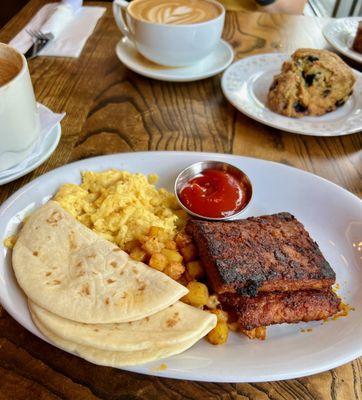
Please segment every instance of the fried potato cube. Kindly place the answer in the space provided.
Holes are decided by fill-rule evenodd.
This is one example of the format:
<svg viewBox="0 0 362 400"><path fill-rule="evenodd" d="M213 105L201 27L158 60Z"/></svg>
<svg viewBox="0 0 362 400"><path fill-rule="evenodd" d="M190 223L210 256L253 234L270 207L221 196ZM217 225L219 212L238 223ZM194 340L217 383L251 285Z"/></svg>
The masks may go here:
<svg viewBox="0 0 362 400"><path fill-rule="evenodd" d="M140 246L139 242L136 240L132 240L127 242L126 242L124 246L124 251L128 252L126 253L131 253L133 249Z"/></svg>
<svg viewBox="0 0 362 400"><path fill-rule="evenodd" d="M208 289L206 285L202 283L194 281L188 283L187 288L189 289L189 293L185 295L182 299L187 303L196 307L201 307L207 304L209 296Z"/></svg>
<svg viewBox="0 0 362 400"><path fill-rule="evenodd" d="M206 305L209 309L216 309L217 307L220 303L216 295L210 295L208 301Z"/></svg>
<svg viewBox="0 0 362 400"><path fill-rule="evenodd" d="M219 322L223 322L227 323L228 319L228 313L220 309L213 309L215 310L210 310L210 312L216 315Z"/></svg>
<svg viewBox="0 0 362 400"><path fill-rule="evenodd" d="M164 243L166 249L173 250L177 250L177 246L175 241L173 240L166 240Z"/></svg>
<svg viewBox="0 0 362 400"><path fill-rule="evenodd" d="M165 256L161 253L153 253L149 261L149 265L153 268L159 270L159 271L163 271L166 267L168 263L166 256Z"/></svg>
<svg viewBox="0 0 362 400"><path fill-rule="evenodd" d="M171 250L165 248L161 250L161 253L165 255L169 263L181 263L183 258L179 252L175 250Z"/></svg>
<svg viewBox="0 0 362 400"><path fill-rule="evenodd" d="M146 251L145 251L141 248L137 246L131 251L130 256L133 260L143 262L145 262L147 255Z"/></svg>
<svg viewBox="0 0 362 400"><path fill-rule="evenodd" d="M251 339L255 339L264 340L266 339L266 327L258 327L251 330L242 330L240 331Z"/></svg>
<svg viewBox="0 0 362 400"><path fill-rule="evenodd" d="M164 246L157 238L153 237L150 237L142 246L142 247L147 253L151 255L155 253L160 253Z"/></svg>
<svg viewBox="0 0 362 400"><path fill-rule="evenodd" d="M189 217L188 213L184 210L182 209L178 209L180 210L175 210L174 213L175 214L178 216L179 220L180 223L184 223L188 218Z"/></svg>
<svg viewBox="0 0 362 400"><path fill-rule="evenodd" d="M187 245L192 243L192 238L188 235L185 233L178 233L175 238L176 243L178 248L180 249L181 248L187 246Z"/></svg>
<svg viewBox="0 0 362 400"><path fill-rule="evenodd" d="M158 238L159 241L161 242L165 242L168 238L168 236L163 227L151 226L150 231L149 229L149 234L151 237Z"/></svg>
<svg viewBox="0 0 362 400"><path fill-rule="evenodd" d="M160 232L164 231L165 230L161 227L155 226L151 226L149 230L149 235L155 237L157 237Z"/></svg>
<svg viewBox="0 0 362 400"><path fill-rule="evenodd" d="M218 345L226 343L228 336L228 331L229 331L227 323L223 321L218 320L217 325L209 332L207 336L207 340L212 344L214 345Z"/></svg>
<svg viewBox="0 0 362 400"><path fill-rule="evenodd" d="M196 280L200 279L200 278L204 277L205 273L200 261L191 261L186 264L187 271L189 275L189 276Z"/></svg>
<svg viewBox="0 0 362 400"><path fill-rule="evenodd" d="M175 280L179 280L185 271L185 268L183 264L175 262L174 262L172 263L171 263L165 268L164 273L165 273L170 277Z"/></svg>
<svg viewBox="0 0 362 400"><path fill-rule="evenodd" d="M180 248L180 252L182 255L185 262L187 262L194 261L197 257L197 250L195 245L191 243L184 247Z"/></svg>

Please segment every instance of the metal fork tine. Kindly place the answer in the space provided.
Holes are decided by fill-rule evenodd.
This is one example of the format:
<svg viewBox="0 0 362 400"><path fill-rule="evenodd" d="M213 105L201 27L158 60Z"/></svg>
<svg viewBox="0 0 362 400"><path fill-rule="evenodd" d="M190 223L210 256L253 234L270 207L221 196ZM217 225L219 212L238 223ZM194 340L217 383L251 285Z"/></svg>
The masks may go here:
<svg viewBox="0 0 362 400"><path fill-rule="evenodd" d="M29 35L30 36L32 37L30 38L34 38L35 37L33 31L30 29L26 29L26 31Z"/></svg>
<svg viewBox="0 0 362 400"><path fill-rule="evenodd" d="M43 40L50 40L48 38L44 33L40 32L40 36L41 36Z"/></svg>
<svg viewBox="0 0 362 400"><path fill-rule="evenodd" d="M39 30L31 29L26 29L26 32L29 34L33 41L33 44L28 50L25 54L28 59L36 57L39 52L40 51L45 47L50 40L54 39L54 37L51 33L47 34L45 34Z"/></svg>

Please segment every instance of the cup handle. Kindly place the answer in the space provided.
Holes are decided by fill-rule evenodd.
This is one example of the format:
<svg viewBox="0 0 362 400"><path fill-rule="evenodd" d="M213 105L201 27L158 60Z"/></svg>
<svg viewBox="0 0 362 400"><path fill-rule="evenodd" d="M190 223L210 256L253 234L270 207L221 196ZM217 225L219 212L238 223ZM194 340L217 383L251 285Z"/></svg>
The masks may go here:
<svg viewBox="0 0 362 400"><path fill-rule="evenodd" d="M128 26L124 17L124 11L126 10L130 3L128 1L124 0L114 0L112 5L113 9L113 14L117 25L123 34L125 36L132 41L134 40L131 32Z"/></svg>

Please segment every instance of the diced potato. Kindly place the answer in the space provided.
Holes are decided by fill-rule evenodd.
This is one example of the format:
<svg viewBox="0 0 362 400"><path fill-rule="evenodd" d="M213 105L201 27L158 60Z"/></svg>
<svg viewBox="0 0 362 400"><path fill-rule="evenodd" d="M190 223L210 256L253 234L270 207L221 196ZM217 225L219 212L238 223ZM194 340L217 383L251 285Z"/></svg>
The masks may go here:
<svg viewBox="0 0 362 400"><path fill-rule="evenodd" d="M170 263L180 263L182 262L182 258L181 254L177 251L164 248L164 249L161 250L161 253L165 255L169 262Z"/></svg>
<svg viewBox="0 0 362 400"><path fill-rule="evenodd" d="M181 248L187 246L187 245L192 243L192 238L188 235L185 233L178 233L175 238L176 243L178 248L180 249Z"/></svg>
<svg viewBox="0 0 362 400"><path fill-rule="evenodd" d="M164 243L166 249L173 250L177 250L177 246L175 241L173 240L166 240Z"/></svg>
<svg viewBox="0 0 362 400"><path fill-rule="evenodd" d="M126 242L124 246L124 251L128 252L126 253L131 253L133 249L140 246L139 242L136 240L132 240L127 242Z"/></svg>
<svg viewBox="0 0 362 400"><path fill-rule="evenodd" d="M196 307L201 307L207 304L209 295L208 293L208 289L206 285L202 283L194 281L188 283L187 288L189 289L189 293L185 295L182 299L187 303L192 305Z"/></svg>
<svg viewBox="0 0 362 400"><path fill-rule="evenodd" d="M150 229L149 234L151 237L155 237L156 238L161 242L165 242L168 238L168 236L163 227L152 226Z"/></svg>
<svg viewBox="0 0 362 400"><path fill-rule="evenodd" d="M228 319L228 313L220 309L214 309L209 311L217 316L218 323L219 322L223 322L227 323Z"/></svg>
<svg viewBox="0 0 362 400"><path fill-rule="evenodd" d="M214 329L213 329L209 332L207 336L207 340L212 344L214 345L218 345L226 343L228 336L228 327L227 323L222 321L218 321L217 324Z"/></svg>
<svg viewBox="0 0 362 400"><path fill-rule="evenodd" d="M149 265L153 268L158 269L156 270L162 271L165 269L168 263L166 256L165 256L161 253L153 253L149 261Z"/></svg>
<svg viewBox="0 0 362 400"><path fill-rule="evenodd" d="M251 339L254 339L265 340L266 336L266 327L258 327L251 330L242 330L240 331Z"/></svg>
<svg viewBox="0 0 362 400"><path fill-rule="evenodd" d="M175 214L179 217L180 221L178 222L182 223L185 222L188 218L189 217L188 213L184 210L182 209L178 209L180 210L175 210L174 213Z"/></svg>
<svg viewBox="0 0 362 400"><path fill-rule="evenodd" d="M130 256L131 258L137 261L144 262L145 262L146 258L147 258L147 254L143 249L139 247L136 247L131 251Z"/></svg>
<svg viewBox="0 0 362 400"><path fill-rule="evenodd" d="M157 237L159 232L163 231L164 233L164 229L160 227L155 226L151 226L149 230L149 234L150 236Z"/></svg>
<svg viewBox="0 0 362 400"><path fill-rule="evenodd" d="M176 280L180 279L183 274L185 270L185 268L183 264L173 262L175 263L171 263L165 268L164 273L165 273L170 277L175 280Z"/></svg>
<svg viewBox="0 0 362 400"><path fill-rule="evenodd" d="M210 309L216 309L217 307L220 303L216 295L210 295L208 301L209 302L205 305Z"/></svg>
<svg viewBox="0 0 362 400"><path fill-rule="evenodd" d="M142 247L147 253L151 255L155 253L160 253L164 246L157 238L153 237L150 237L142 246Z"/></svg>
<svg viewBox="0 0 362 400"><path fill-rule="evenodd" d="M187 267L187 271L190 277L191 277L196 280L200 279L201 278L205 275L205 273L200 261L190 261L192 262L188 262L186 266Z"/></svg>
<svg viewBox="0 0 362 400"><path fill-rule="evenodd" d="M195 260L197 257L197 250L195 245L194 244L190 244L186 246L181 248L180 247L180 252L182 255L185 262L189 262Z"/></svg>

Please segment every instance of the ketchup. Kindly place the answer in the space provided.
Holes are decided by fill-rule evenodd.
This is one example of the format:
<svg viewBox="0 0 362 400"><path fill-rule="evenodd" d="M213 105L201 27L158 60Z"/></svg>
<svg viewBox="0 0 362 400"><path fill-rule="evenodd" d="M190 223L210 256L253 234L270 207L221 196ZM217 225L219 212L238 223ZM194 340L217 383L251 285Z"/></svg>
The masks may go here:
<svg viewBox="0 0 362 400"><path fill-rule="evenodd" d="M210 169L206 169L198 175L187 182L181 190L179 196L181 201L190 211L206 217L219 218L230 216L244 208L247 201L242 184L231 174L222 170Z"/></svg>

